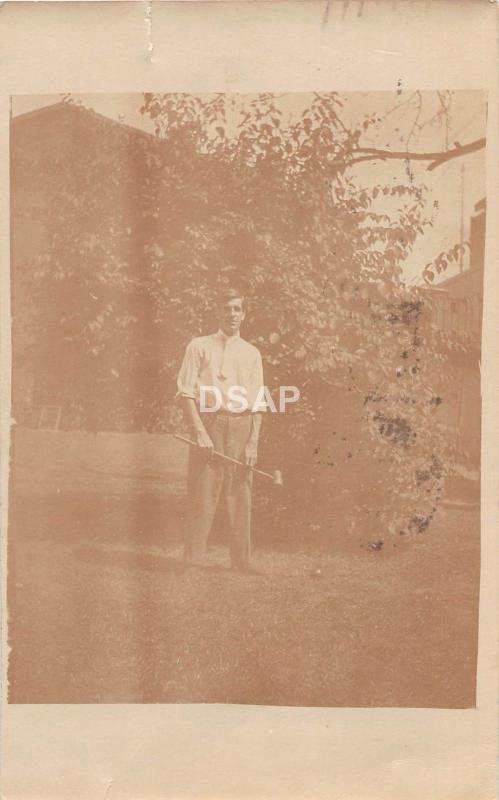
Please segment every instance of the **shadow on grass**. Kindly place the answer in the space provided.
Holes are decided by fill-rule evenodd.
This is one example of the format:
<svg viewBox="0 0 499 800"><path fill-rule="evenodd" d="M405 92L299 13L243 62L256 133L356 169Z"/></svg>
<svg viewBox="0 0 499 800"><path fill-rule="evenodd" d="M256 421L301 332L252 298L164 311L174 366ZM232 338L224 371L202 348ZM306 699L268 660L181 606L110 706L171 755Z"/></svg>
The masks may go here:
<svg viewBox="0 0 499 800"><path fill-rule="evenodd" d="M125 550L106 550L95 548L81 548L73 551L73 555L81 561L98 566L107 566L116 567L128 570L137 570L152 573L179 575L190 572L181 558L173 558L169 556L156 555ZM206 572L225 572L227 568L217 565L205 565L194 568Z"/></svg>

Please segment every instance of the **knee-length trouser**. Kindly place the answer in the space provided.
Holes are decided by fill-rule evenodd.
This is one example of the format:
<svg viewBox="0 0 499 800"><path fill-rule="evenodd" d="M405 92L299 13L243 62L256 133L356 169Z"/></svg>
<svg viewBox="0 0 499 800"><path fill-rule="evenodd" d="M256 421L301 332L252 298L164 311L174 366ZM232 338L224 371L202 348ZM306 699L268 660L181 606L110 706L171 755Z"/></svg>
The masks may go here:
<svg viewBox="0 0 499 800"><path fill-rule="evenodd" d="M243 467L232 465L215 456L209 462L200 448L191 447L189 455L188 478L188 505L185 536L185 561L192 564L201 563L206 553L207 540L220 502L228 531L232 565L237 568L250 562L250 536L252 473ZM243 414L218 412L203 414L203 422L216 451L244 462L245 448L251 433L251 414Z"/></svg>

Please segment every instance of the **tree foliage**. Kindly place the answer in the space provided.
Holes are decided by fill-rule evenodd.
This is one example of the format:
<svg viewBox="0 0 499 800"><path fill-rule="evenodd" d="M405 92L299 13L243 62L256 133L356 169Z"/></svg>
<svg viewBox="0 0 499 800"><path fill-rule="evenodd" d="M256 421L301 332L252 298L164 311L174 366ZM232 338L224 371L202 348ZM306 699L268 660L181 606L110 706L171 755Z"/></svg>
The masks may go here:
<svg viewBox="0 0 499 800"><path fill-rule="evenodd" d="M276 97L266 93L248 99L145 94L142 111L155 122L156 137L138 137L95 116L94 142L78 141L70 162L59 152L51 169L57 180L43 190L49 195L46 224L50 229L49 246L29 269L38 336L30 344L30 357L36 360L44 347L58 348L65 377L65 404L80 407L91 426L170 431L179 423L173 400L176 373L187 340L212 329L213 299L220 285L231 282L241 286L251 299L244 335L262 350L266 382L274 393L279 385L298 385L302 400L286 414L267 416L262 445L261 464L285 469L286 487L279 514L304 532L317 531L325 543L344 530L379 539L389 531L408 533L427 529L438 506L449 446L438 419L429 363L436 355L431 315L424 290L404 286L401 265L425 226L425 187L408 182L360 186L352 169L362 133L375 121L368 116L352 129L341 122L341 98L332 93L316 95L297 121L286 122Z"/></svg>

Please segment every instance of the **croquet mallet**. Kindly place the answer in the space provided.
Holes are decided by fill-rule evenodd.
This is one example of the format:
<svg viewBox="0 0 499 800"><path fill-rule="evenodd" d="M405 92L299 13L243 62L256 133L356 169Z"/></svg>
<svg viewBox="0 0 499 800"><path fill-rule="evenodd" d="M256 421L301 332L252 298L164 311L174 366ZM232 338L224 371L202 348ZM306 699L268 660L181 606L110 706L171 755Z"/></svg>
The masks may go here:
<svg viewBox="0 0 499 800"><path fill-rule="evenodd" d="M271 473L266 472L253 466L245 465L244 463L226 455L214 450L213 455L232 463L246 468L258 474L271 479L275 486L282 486L283 484L282 473L278 470L276 470ZM185 443L195 447L200 447L197 443L179 434L173 434L174 438Z"/></svg>

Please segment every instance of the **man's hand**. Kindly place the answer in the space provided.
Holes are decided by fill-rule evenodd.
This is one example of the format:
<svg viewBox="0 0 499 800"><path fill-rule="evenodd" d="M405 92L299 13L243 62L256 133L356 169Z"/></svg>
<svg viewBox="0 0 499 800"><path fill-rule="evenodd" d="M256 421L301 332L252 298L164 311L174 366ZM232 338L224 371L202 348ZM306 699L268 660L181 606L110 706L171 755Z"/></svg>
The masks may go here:
<svg viewBox="0 0 499 800"><path fill-rule="evenodd" d="M245 448L244 463L249 467L254 467L257 462L257 451L262 418L262 413L253 413L251 416L251 432Z"/></svg>
<svg viewBox="0 0 499 800"><path fill-rule="evenodd" d="M250 440L247 444L245 450L244 462L247 466L252 467L256 466L257 460L257 443Z"/></svg>
<svg viewBox="0 0 499 800"><path fill-rule="evenodd" d="M204 428L195 431L196 442L200 449L204 451L209 459L212 457L214 449L213 443L210 437Z"/></svg>

